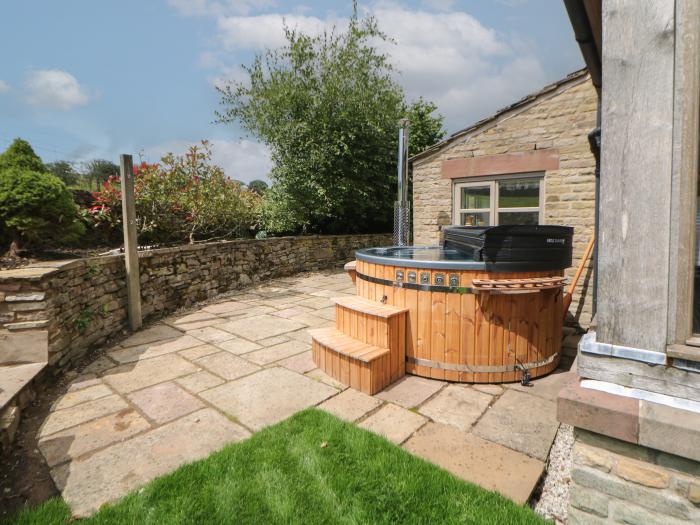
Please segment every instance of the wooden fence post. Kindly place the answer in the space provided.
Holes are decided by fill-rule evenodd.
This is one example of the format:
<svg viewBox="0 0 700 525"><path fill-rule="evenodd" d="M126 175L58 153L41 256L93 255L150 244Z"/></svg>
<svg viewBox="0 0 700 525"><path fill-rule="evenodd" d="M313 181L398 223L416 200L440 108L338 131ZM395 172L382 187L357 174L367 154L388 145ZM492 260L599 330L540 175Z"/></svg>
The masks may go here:
<svg viewBox="0 0 700 525"><path fill-rule="evenodd" d="M139 262L138 261L136 223L134 197L134 185L132 155L122 154L120 158L120 170L122 197L123 225L126 272L127 294L127 306L129 326L132 331L138 330L142 325L142 315L141 308Z"/></svg>

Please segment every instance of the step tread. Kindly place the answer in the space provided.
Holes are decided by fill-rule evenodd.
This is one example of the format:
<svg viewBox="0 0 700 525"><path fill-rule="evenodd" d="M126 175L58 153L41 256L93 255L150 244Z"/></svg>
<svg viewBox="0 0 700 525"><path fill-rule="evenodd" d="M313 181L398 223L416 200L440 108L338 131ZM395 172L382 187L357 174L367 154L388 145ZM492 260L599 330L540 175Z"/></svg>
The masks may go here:
<svg viewBox="0 0 700 525"><path fill-rule="evenodd" d="M312 339L338 353L368 363L384 355L389 354L390 350L366 343L361 342L347 335L332 327L328 327L309 330Z"/></svg>
<svg viewBox="0 0 700 525"><path fill-rule="evenodd" d="M0 365L0 410L6 406L25 386L31 382L34 378L43 368L47 366L47 363L22 363L20 364L8 364Z"/></svg>
<svg viewBox="0 0 700 525"><path fill-rule="evenodd" d="M408 308L404 308L385 304L356 296L344 296L331 299L334 303L342 307L381 318L388 318L408 312Z"/></svg>

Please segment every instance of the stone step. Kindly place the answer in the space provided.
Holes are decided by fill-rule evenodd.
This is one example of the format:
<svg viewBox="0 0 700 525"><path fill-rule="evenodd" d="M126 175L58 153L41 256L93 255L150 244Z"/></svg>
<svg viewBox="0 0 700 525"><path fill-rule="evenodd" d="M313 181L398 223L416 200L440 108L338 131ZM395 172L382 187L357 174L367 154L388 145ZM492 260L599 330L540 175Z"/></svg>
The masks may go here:
<svg viewBox="0 0 700 525"><path fill-rule="evenodd" d="M25 363L21 364L7 365L0 366L0 411L11 402L14 397L39 374L39 373L46 365L46 363Z"/></svg>

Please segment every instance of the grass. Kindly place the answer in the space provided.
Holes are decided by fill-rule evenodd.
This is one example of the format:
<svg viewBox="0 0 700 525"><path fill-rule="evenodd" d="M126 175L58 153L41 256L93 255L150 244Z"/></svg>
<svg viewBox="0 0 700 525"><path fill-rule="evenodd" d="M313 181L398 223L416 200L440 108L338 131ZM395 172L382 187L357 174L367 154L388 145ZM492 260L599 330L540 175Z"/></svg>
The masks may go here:
<svg viewBox="0 0 700 525"><path fill-rule="evenodd" d="M542 520L526 507L521 507L497 494L459 480L447 472L405 452L382 438L344 422L322 411L311 409L299 413L284 422L263 430L244 442L233 444L203 460L184 466L136 491L84 521L89 524L280 523L326 524L335 523L357 524L438 523L493 524L542 524ZM18 514L9 524L63 524L70 520L70 510L62 500L53 500Z"/></svg>

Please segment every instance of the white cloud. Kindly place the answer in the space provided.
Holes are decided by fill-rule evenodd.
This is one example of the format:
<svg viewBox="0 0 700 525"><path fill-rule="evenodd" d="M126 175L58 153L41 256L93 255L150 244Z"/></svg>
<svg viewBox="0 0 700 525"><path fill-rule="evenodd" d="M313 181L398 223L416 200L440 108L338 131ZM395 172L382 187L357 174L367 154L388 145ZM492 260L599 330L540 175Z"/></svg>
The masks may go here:
<svg viewBox="0 0 700 525"><path fill-rule="evenodd" d="M468 13L454 9L450 0L425 0L425 4L450 10L444 13L409 9L395 2L381 1L362 11L376 17L380 26L396 43L381 43L379 49L389 54L398 72L396 77L411 100L421 96L436 103L446 118L446 126L452 131L465 127L496 110L543 86L548 81L541 63L531 46L525 45L520 39L499 34ZM218 16L219 41L228 52L248 49L259 50L278 47L285 44L283 24L310 34L317 34L334 26L343 27L348 20L331 16L324 18L291 14L265 14L252 16ZM214 85L220 85L228 78L243 79L240 68L220 66L221 74L210 79Z"/></svg>
<svg viewBox="0 0 700 525"><path fill-rule="evenodd" d="M546 82L544 70L536 54L529 48L513 41L480 23L476 18L464 12L434 13L423 11L412 11L393 4L382 4L373 10L381 28L385 28L397 45L383 45L381 49L390 54L399 74L397 78L411 100L421 96L436 103L441 113L446 116L446 127L452 131L466 127L492 112L543 86Z"/></svg>
<svg viewBox="0 0 700 525"><path fill-rule="evenodd" d="M450 11L453 7L455 3L455 0L422 0L421 4L428 8L434 9L440 11Z"/></svg>
<svg viewBox="0 0 700 525"><path fill-rule="evenodd" d="M420 8L409 8L393 0L377 0L360 8L361 14L375 16L381 29L387 33L393 43L377 42L379 50L388 54L397 71L396 79L403 87L410 101L422 97L437 104L439 112L445 116L445 125L450 132L469 126L480 119L538 89L553 79L547 77L533 44L517 35L503 35L460 8L454 0L421 0ZM220 87L228 81L246 82L247 76L239 65L241 53L279 47L285 44L284 25L315 36L334 27L345 28L348 19L332 14L312 16L302 7L286 13L271 12L273 1L235 0L168 0L170 5L186 16L209 16L216 20L217 31L213 40L218 45L200 54L199 67L211 70L208 79L213 86ZM245 140L239 142L213 141L215 159L231 177L247 181L265 176L271 168L269 152L263 145ZM185 144L181 143L169 150L183 151ZM520 3L525 0L498 0L502 2ZM168 150L160 148L159 155Z"/></svg>
<svg viewBox="0 0 700 525"><path fill-rule="evenodd" d="M247 139L229 141L218 139L210 140L212 148L212 162L221 167L228 177L247 183L255 179L270 180L267 176L272 168L269 150L265 145ZM155 146L144 150L145 158L150 162L156 161L169 152L182 155L193 142L177 141L165 144Z"/></svg>
<svg viewBox="0 0 700 525"><path fill-rule="evenodd" d="M275 5L274 0L222 0L218 1L208 0L168 0L168 4L184 16L221 16L233 14L236 15L247 15L254 9L262 9L271 7Z"/></svg>
<svg viewBox="0 0 700 525"><path fill-rule="evenodd" d="M251 49L260 50L266 48L274 48L282 46L285 42L284 25L308 34L319 34L325 29L329 29L337 21L309 16L296 15L268 14L253 16L236 16L222 17L218 19L219 39L227 50L244 49Z"/></svg>
<svg viewBox="0 0 700 525"><path fill-rule="evenodd" d="M66 111L87 103L90 98L74 76L67 72L60 70L55 69L51 70L35 70L30 73L25 83L26 95L27 102L33 106L55 109Z"/></svg>
<svg viewBox="0 0 700 525"><path fill-rule="evenodd" d="M4 93L10 90L10 85L5 81L0 79L0 93Z"/></svg>
<svg viewBox="0 0 700 525"><path fill-rule="evenodd" d="M248 83L249 78L245 70L240 66L221 66L220 70L220 74L209 77L208 80L211 85L216 88L222 88L231 82L242 83Z"/></svg>

